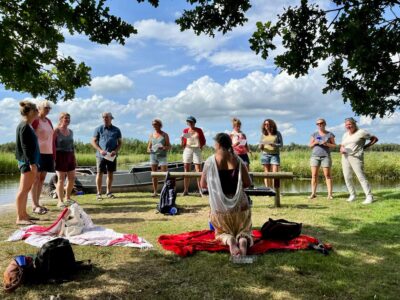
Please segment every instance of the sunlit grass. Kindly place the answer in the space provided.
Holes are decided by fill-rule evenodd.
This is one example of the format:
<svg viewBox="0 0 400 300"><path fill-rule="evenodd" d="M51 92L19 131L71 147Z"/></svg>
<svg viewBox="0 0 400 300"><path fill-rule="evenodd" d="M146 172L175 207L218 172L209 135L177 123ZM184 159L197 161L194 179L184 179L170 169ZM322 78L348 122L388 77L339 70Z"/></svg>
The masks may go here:
<svg viewBox="0 0 400 300"><path fill-rule="evenodd" d="M157 200L144 193L117 194L118 199L96 202L94 194L75 197L96 224L126 233L135 233L145 238L155 246L154 250L143 251L135 249L115 247L73 246L77 259L92 259L95 266L93 271L80 273L74 281L58 285L51 284L21 287L10 299L44 299L57 294L64 298L95 299L247 299L397 299L399 292L399 280L398 273L400 241L399 231L400 225L400 190L379 190L374 193L377 201L367 206L361 204L362 194L355 203L346 203L347 194L337 193L333 201L328 201L323 197L310 201L305 194L282 196L282 208L273 208L273 198L263 197L253 197L253 226L258 228L270 217L275 219L282 218L303 223L303 233L332 244L334 250L328 257L312 251L280 252L271 252L260 256L254 264L241 266L230 264L227 253L214 253L198 252L193 257L179 258L175 254L163 250L157 242L158 235L208 229L208 199L194 196L176 198L183 212L176 216L166 216L154 213ZM14 213L3 214L0 223L0 266L3 270L14 255L34 253L38 250L22 242L7 243L3 241L16 229ZM51 210L40 224L50 224L59 212L55 206L55 201L51 200L47 205ZM9 297L4 293L2 298Z"/></svg>

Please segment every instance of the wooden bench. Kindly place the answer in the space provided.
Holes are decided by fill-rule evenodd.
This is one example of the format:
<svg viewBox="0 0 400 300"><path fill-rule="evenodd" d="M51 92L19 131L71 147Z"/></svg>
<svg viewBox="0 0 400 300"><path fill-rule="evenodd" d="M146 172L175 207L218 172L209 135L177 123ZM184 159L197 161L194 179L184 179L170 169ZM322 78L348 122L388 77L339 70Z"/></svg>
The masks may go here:
<svg viewBox="0 0 400 300"><path fill-rule="evenodd" d="M281 207L280 200L280 181L282 180L289 179L293 180L294 176L292 172L273 172L269 173L259 172L250 172L250 176L253 178L267 178L274 179L274 190L275 188L274 205L276 207ZM179 177L194 178L198 178L202 176L202 172L170 172L170 177L174 178ZM151 172L151 177L165 177L167 173L165 172ZM251 188L248 194L251 195ZM269 193L264 195L270 195ZM258 193L259 195L263 193ZM253 194L256 195L256 193Z"/></svg>

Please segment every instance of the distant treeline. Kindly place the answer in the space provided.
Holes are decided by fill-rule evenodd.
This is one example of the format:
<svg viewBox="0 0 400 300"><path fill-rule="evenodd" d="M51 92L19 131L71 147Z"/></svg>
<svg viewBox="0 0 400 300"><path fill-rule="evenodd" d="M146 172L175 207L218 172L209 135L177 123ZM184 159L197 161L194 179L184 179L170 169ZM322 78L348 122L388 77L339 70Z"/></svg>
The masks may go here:
<svg viewBox="0 0 400 300"><path fill-rule="evenodd" d="M123 138L123 145L120 151L120 155L129 154L143 154L147 153L147 142L141 141L137 139L127 138ZM368 149L368 151L381 152L387 152L400 151L400 144L379 144L379 143ZM93 153L94 150L90 143L84 143L78 140L75 144L75 148L77 153ZM310 148L306 145L301 145L292 143L283 147L282 151L308 150ZM15 152L15 142L8 142L10 143L0 144L0 152ZM172 153L178 153L182 152L181 146L174 144L171 150ZM251 151L257 151L258 145L250 145ZM333 150L334 153L339 151L338 147ZM213 146L211 145L205 147L211 148Z"/></svg>

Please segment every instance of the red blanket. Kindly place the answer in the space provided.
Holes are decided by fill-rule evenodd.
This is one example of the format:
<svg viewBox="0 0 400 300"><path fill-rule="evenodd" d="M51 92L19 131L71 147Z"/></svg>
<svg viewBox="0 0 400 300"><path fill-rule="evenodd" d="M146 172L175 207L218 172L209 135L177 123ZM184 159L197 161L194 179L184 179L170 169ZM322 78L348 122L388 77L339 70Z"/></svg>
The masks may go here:
<svg viewBox="0 0 400 300"><path fill-rule="evenodd" d="M175 252L178 255L184 257L193 254L197 251L207 251L211 252L222 251L229 252L229 247L221 244L219 241L215 240L214 231L206 230L196 231L178 234L168 235L162 235L157 239L164 249ZM262 240L261 237L261 232L258 230L253 230L254 245L249 249L248 254L251 255L260 254L272 250L284 249L285 250L293 250L308 249L310 244L318 245L319 241L315 238L306 235L302 235L289 241L284 241ZM329 245L325 244L326 249L330 249Z"/></svg>

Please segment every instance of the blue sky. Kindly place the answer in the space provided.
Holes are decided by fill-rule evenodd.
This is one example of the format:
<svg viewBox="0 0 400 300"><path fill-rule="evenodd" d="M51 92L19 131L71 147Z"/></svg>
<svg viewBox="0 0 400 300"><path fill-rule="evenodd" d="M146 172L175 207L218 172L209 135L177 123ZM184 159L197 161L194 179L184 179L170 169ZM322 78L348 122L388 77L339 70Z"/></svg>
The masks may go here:
<svg viewBox="0 0 400 300"><path fill-rule="evenodd" d="M273 63L273 57L284 50L279 46L265 62L250 50L248 40L255 29L255 21L275 20L277 14L282 12L283 6L298 4L299 0L252 1L253 8L246 14L250 21L245 25L224 36L217 34L214 39L206 36L197 36L190 31L180 32L174 20L182 12L184 1L162 1L157 9L145 3L139 4L131 0L108 1L111 12L134 25L139 33L130 37L125 46L114 44L107 46L92 43L84 36L66 34L66 41L59 49L60 55L69 55L78 61L85 61L92 69L92 81L91 86L78 89L74 100L55 104L49 118L57 122L58 114L63 111L71 113L75 138L88 143L95 127L101 123L101 112L110 110L115 117L114 124L120 127L124 137L146 140L152 129L151 120L157 117L163 120L165 129L174 143L178 143L187 115L194 115L198 120L198 126L203 128L211 146L211 137L218 132L231 130L231 117L239 117L242 121L242 129L248 136L249 143L257 143L260 135L260 126L265 118L275 119L286 144L292 143L307 144L315 128L315 118L322 117L327 120L329 129L336 135L339 143L344 130L343 123L344 117L355 116L349 106L344 104L340 93L322 94L325 80L322 76L329 62L323 62L306 76L297 79L284 73L278 73ZM8 91L0 84L0 143L15 141L14 129L19 121L18 102L24 99L31 99L30 95ZM381 142L400 143L400 115L397 111L393 116L374 120L365 117L357 118L361 127L378 136ZM322 6L327 6L329 1L316 1Z"/></svg>

